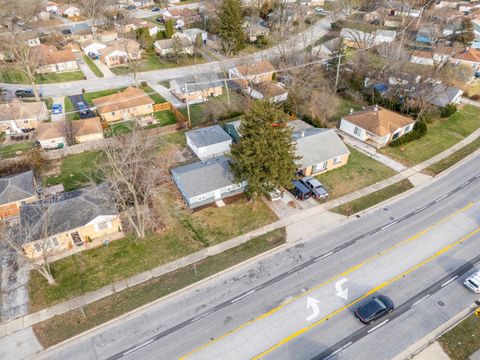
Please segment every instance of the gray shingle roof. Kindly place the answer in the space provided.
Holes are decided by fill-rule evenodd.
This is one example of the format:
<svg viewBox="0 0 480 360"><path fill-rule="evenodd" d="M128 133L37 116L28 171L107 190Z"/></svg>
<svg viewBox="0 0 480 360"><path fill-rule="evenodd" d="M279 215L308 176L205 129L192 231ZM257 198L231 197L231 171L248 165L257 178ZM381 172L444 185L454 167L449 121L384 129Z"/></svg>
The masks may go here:
<svg viewBox="0 0 480 360"><path fill-rule="evenodd" d="M32 171L28 171L22 173L0 178L0 204L7 204L13 202L19 201L23 199L29 198L35 195L34 177Z"/></svg>
<svg viewBox="0 0 480 360"><path fill-rule="evenodd" d="M186 199L188 199L200 195L228 186L232 185L237 183L233 174L230 169L229 159L224 156L220 156L202 162L198 162L178 167L171 170L175 182L177 186Z"/></svg>
<svg viewBox="0 0 480 360"><path fill-rule="evenodd" d="M222 86L222 83L216 73L204 73L202 74L197 74L175 79L170 82L170 88L175 89L181 89L182 93L186 93L185 88L185 84L188 83L187 87L188 93L205 90L216 87Z"/></svg>
<svg viewBox="0 0 480 360"><path fill-rule="evenodd" d="M66 193L61 198L54 202L39 201L34 203L23 205L20 209L20 223L24 229L28 229L31 233L30 241L37 240L50 236L65 232L85 225L100 215L118 215L113 205L107 203L103 195L105 192L104 184L94 188L87 188ZM43 227L46 223L46 232L44 227Z"/></svg>
<svg viewBox="0 0 480 360"><path fill-rule="evenodd" d="M302 138L302 132L294 133L294 139L296 140L297 146L296 154L302 158L297 160L297 164L303 168L324 162L335 157L347 154L350 152L338 136L334 130L330 129L311 128L303 131L304 135Z"/></svg>
<svg viewBox="0 0 480 360"><path fill-rule="evenodd" d="M233 139L225 132L221 126L217 125L207 127L198 129L187 132L186 135L194 145L198 148L220 143L231 140Z"/></svg>

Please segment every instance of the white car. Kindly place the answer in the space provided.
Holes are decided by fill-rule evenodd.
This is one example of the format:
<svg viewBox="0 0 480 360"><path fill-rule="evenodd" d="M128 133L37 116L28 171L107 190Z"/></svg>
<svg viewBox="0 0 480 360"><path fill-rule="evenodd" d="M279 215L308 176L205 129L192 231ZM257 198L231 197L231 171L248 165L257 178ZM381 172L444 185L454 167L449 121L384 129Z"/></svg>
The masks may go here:
<svg viewBox="0 0 480 360"><path fill-rule="evenodd" d="M478 294L480 293L480 270L479 270L467 278L466 279L464 283L465 286L474 292Z"/></svg>

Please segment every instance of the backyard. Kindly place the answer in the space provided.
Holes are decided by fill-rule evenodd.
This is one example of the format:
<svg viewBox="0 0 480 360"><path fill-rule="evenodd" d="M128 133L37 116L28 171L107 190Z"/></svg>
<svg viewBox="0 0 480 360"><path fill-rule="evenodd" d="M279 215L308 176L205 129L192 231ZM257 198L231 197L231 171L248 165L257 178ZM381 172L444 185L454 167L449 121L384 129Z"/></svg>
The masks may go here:
<svg viewBox="0 0 480 360"><path fill-rule="evenodd" d="M11 157L15 156L17 151L25 151L30 149L34 147L34 142L32 141L24 141L22 142L15 143L8 145L1 145L0 148L0 159L10 158Z"/></svg>
<svg viewBox="0 0 480 360"><path fill-rule="evenodd" d="M329 198L332 199L348 194L365 187L393 176L396 174L395 171L352 148L349 149L351 153L347 164L339 168L317 176L320 182L328 188L329 194Z"/></svg>
<svg viewBox="0 0 480 360"><path fill-rule="evenodd" d="M428 132L423 138L407 143L398 147L386 147L379 150L384 154L393 158L408 166L413 166L432 157L454 145L469 135L480 127L480 109L466 104L464 107L447 119L438 118L428 125Z"/></svg>

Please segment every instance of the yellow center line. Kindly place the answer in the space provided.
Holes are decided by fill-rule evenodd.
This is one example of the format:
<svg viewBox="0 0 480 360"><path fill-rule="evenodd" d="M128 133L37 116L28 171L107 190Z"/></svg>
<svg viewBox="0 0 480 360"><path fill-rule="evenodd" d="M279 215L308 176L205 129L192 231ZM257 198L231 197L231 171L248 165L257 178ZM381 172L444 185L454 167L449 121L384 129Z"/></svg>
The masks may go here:
<svg viewBox="0 0 480 360"><path fill-rule="evenodd" d="M476 229L456 242L449 245L438 251L433 255L402 273L384 282L376 287L371 289L359 298L344 306L338 309L321 319L295 332L261 353L251 359L252 360L258 360L285 344L291 341L315 327L325 322L325 321L349 308L360 301L389 285L401 279L416 270L417 270L456 246L460 244L476 234L480 232L480 228Z"/></svg>
<svg viewBox="0 0 480 360"><path fill-rule="evenodd" d="M471 202L467 204L467 205L442 219L416 234L394 245L355 265L343 272L307 290L296 296L292 297L273 309L241 325L197 348L179 358L179 360L184 360L193 354L203 349L256 322L272 315L280 310L287 305L334 281L347 275L361 268L367 264L406 244L407 244L416 240L440 225L445 223L461 213L467 210L475 204Z"/></svg>

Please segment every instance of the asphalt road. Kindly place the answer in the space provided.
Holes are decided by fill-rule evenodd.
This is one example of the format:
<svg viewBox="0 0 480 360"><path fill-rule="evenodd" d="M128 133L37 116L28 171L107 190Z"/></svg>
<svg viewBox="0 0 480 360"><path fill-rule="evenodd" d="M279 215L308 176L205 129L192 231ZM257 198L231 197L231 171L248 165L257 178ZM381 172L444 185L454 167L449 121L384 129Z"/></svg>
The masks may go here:
<svg viewBox="0 0 480 360"><path fill-rule="evenodd" d="M359 218L353 218L327 233L265 257L259 261L250 262L104 326L35 357L42 359L173 359L188 354L187 359L248 359L261 354L266 359L309 359L313 358L372 359L390 359L471 304L477 298L460 284L468 272L478 265L480 220L479 213L480 157L475 157L450 174L424 188ZM364 327L352 315L353 309L375 293L383 293L393 299L397 308L388 318L369 327ZM342 286L349 288L347 301L335 295L337 280L348 279ZM306 307L308 295L318 301L319 311L315 318L308 320L314 309Z"/></svg>

